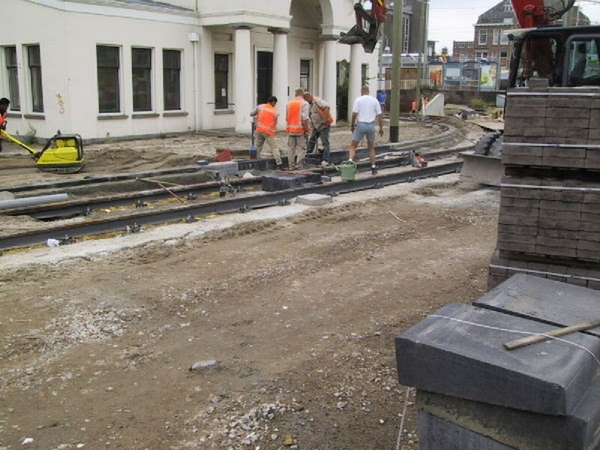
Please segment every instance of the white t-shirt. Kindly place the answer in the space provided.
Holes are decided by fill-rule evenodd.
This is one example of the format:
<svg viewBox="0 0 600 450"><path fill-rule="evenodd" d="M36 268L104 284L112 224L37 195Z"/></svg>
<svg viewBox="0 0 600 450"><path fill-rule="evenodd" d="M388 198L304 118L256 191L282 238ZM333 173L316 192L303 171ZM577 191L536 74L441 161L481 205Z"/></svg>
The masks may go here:
<svg viewBox="0 0 600 450"><path fill-rule="evenodd" d="M375 122L378 115L382 113L380 104L377 99L369 95L362 95L355 100L352 111L353 113L357 113L357 122L363 122L370 123Z"/></svg>

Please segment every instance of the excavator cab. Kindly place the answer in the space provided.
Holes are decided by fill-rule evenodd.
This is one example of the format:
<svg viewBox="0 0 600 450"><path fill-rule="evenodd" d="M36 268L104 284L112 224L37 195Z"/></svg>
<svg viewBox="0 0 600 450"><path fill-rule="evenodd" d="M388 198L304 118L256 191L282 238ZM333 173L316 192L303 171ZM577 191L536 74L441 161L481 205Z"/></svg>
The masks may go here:
<svg viewBox="0 0 600 450"><path fill-rule="evenodd" d="M532 80L547 80L548 87L600 86L600 27L596 26L578 27L541 27L536 29L524 31L521 35L515 37L515 43L509 83L509 87L529 87Z"/></svg>
<svg viewBox="0 0 600 450"><path fill-rule="evenodd" d="M363 6L360 2L355 4L354 8L356 20L356 25L353 26L348 33L341 33L339 42L350 45L359 43L363 46L365 53L372 53L378 41L381 24L385 21L387 12L386 0L372 0L372 7L370 11L365 10Z"/></svg>

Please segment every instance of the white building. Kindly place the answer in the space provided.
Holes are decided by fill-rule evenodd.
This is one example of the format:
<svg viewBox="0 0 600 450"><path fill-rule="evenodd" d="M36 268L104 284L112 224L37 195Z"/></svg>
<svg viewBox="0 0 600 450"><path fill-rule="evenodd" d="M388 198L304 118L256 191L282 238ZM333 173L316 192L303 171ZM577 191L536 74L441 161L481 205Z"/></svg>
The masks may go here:
<svg viewBox="0 0 600 450"><path fill-rule="evenodd" d="M297 86L302 86L328 101L335 113L337 80L340 60L350 61L349 104L359 94L362 81L368 78L375 91L378 68L377 51L366 55L360 45L337 44L336 37L354 24L353 0L70 0L3 0L3 31L0 37L0 96L11 99L9 132L25 134L33 127L38 138L49 138L59 129L64 133L80 133L86 140L112 137L151 136L167 133L232 128L241 133L249 133L251 129L250 111L270 94L279 98L278 107L284 118L285 105ZM285 120L280 120L280 128L285 128Z"/></svg>

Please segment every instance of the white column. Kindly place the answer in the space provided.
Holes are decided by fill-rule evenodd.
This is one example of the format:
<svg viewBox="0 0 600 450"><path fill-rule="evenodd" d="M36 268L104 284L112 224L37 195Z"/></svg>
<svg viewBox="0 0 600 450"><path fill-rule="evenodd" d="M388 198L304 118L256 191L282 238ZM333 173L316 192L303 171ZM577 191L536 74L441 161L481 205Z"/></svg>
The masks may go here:
<svg viewBox="0 0 600 450"><path fill-rule="evenodd" d="M285 116L288 99L288 57L287 36L288 30L278 29L269 29L270 32L274 34L273 57L273 78L272 93L278 100L276 108L280 115L277 125L277 130L285 130L286 126L286 121Z"/></svg>
<svg viewBox="0 0 600 450"><path fill-rule="evenodd" d="M361 44L352 44L351 47L349 83L348 102L348 123L351 120L353 104L355 99L361 95L361 77L362 59L363 49Z"/></svg>
<svg viewBox="0 0 600 450"><path fill-rule="evenodd" d="M249 115L253 108L253 97L254 89L252 65L252 53L250 27L246 26L236 26L234 36L234 68L233 85L235 109L235 129L236 133L243 133L250 134L252 129L251 124L252 121Z"/></svg>
<svg viewBox="0 0 600 450"><path fill-rule="evenodd" d="M209 130L213 128L215 92L214 71L214 51L213 46L212 33L209 28L205 27L200 28L199 56L198 61L202 66L198 66L197 76L199 79L199 90L197 99L198 103L200 130Z"/></svg>
<svg viewBox="0 0 600 450"><path fill-rule="evenodd" d="M323 50L324 56L323 61L323 77L322 98L329 103L332 116L334 120L337 119L337 86L336 73L337 69L336 40L329 38L323 42Z"/></svg>

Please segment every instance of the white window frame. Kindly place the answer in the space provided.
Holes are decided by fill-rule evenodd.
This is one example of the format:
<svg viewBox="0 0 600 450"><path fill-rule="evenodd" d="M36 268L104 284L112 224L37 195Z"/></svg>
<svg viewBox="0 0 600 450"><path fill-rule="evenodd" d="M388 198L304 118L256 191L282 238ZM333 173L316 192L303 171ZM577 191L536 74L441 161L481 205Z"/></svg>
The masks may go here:
<svg viewBox="0 0 600 450"><path fill-rule="evenodd" d="M130 48L131 54L131 69L132 80L131 84L132 106L132 110L134 114L147 113L154 111L156 98L155 90L156 86L156 67L155 69L156 62L155 49L151 47L146 47L134 46ZM149 79L150 84L149 88L150 102L149 109L135 109L134 104L134 89L133 72L134 68L133 53L137 50L149 51L150 56Z"/></svg>
<svg viewBox="0 0 600 450"><path fill-rule="evenodd" d="M45 111L44 97L43 74L42 51L41 45L38 43L36 44L28 44L24 46L24 54L26 62L25 68L27 81L25 86L29 102L27 105L27 109L33 114L38 114L43 115ZM33 84L34 80L32 74L32 67L30 59L29 50L36 47L39 49L39 55L40 63L39 61L40 81L41 111L34 110L34 93ZM23 101L21 106L23 107Z"/></svg>
<svg viewBox="0 0 600 450"><path fill-rule="evenodd" d="M480 29L478 32L478 45L487 45L487 29Z"/></svg>
<svg viewBox="0 0 600 450"><path fill-rule="evenodd" d="M102 111L98 110L100 115L114 115L123 114L124 108L124 76L124 70L123 47L119 45L96 43L96 72L98 71L97 48L100 47L112 47L117 49L118 53L119 63L117 75L118 98L119 108L115 111ZM97 85L96 93L98 101L98 109L100 104L100 87ZM98 77L98 73L96 73L96 78ZM98 83L97 79L95 83Z"/></svg>
<svg viewBox="0 0 600 450"><path fill-rule="evenodd" d="M162 93L162 103L164 112L178 112L184 110L184 100L185 98L183 89L185 84L183 79L185 74L184 67L184 52L182 49L174 48L163 48L161 51L161 60L162 82L162 87L161 85ZM167 109L165 102L166 93L164 88L165 80L164 72L165 72L164 56L166 51L173 52L177 52L179 55L179 108L171 108ZM173 70L171 67L169 70Z"/></svg>
<svg viewBox="0 0 600 450"><path fill-rule="evenodd" d="M308 58L301 58L299 68L300 74L299 86L304 88L308 92L312 92L313 67L314 67L313 60ZM306 86L302 86L302 62L308 62L308 75L306 79Z"/></svg>

